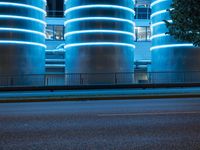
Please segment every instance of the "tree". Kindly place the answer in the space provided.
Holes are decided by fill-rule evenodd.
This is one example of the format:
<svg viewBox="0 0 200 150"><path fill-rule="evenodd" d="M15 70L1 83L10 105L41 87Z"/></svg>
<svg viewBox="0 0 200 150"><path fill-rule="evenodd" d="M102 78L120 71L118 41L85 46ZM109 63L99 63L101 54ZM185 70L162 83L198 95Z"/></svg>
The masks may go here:
<svg viewBox="0 0 200 150"><path fill-rule="evenodd" d="M165 34L169 34L179 41L189 42L194 44L194 46L200 47L200 0L173 0L173 2L170 9L166 10L169 11L172 21L173 22L169 22L166 20L164 20L169 30L170 31Z"/></svg>

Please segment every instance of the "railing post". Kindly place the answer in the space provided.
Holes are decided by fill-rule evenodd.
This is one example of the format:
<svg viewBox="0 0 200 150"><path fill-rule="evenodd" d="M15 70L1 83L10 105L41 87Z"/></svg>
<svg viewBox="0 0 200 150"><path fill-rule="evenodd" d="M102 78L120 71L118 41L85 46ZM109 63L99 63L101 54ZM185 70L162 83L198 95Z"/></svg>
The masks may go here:
<svg viewBox="0 0 200 150"><path fill-rule="evenodd" d="M13 77L11 77L11 83L10 83L12 87L14 84Z"/></svg>
<svg viewBox="0 0 200 150"><path fill-rule="evenodd" d="M117 73L114 74L115 78L115 84L116 86L118 82L117 79Z"/></svg>
<svg viewBox="0 0 200 150"><path fill-rule="evenodd" d="M46 85L46 75L44 74L43 80L45 81L43 82L45 87Z"/></svg>
<svg viewBox="0 0 200 150"><path fill-rule="evenodd" d="M80 85L83 85L83 80L81 72L80 75Z"/></svg>
<svg viewBox="0 0 200 150"><path fill-rule="evenodd" d="M48 78L49 77L45 78L46 83L45 84L47 87L49 83L48 82Z"/></svg>

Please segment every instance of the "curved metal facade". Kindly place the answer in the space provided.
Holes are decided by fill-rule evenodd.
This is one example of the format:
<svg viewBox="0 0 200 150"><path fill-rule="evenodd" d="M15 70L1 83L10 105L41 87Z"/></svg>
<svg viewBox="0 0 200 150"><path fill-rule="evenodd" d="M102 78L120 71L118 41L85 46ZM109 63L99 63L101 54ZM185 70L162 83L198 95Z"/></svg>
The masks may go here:
<svg viewBox="0 0 200 150"><path fill-rule="evenodd" d="M168 77L161 75L159 80L161 81L166 79L167 80L176 81L180 78L179 74L173 73L176 72L184 72L195 71L200 70L200 51L198 48L194 48L192 44L190 43L185 43L177 41L171 36L164 34L169 31L168 30L164 22L162 21L165 20L172 21L169 12L165 10L169 9L172 3L172 0L153 0L151 5L152 9L152 13L151 17L152 23L152 49L151 47L152 55L152 71L155 72L173 72Z"/></svg>
<svg viewBox="0 0 200 150"><path fill-rule="evenodd" d="M65 3L66 10L65 12L66 20L65 24L66 28L66 32L65 36L66 44L65 48L66 50L66 73L102 73L125 72L133 72L134 66L133 67L134 59L134 25L135 25L133 21L134 17L134 0L125 0L121 1L111 0L66 0ZM101 80L107 81L105 78Z"/></svg>
<svg viewBox="0 0 200 150"><path fill-rule="evenodd" d="M45 36L44 32L45 30L46 24L44 20L46 15L45 9L46 5L46 0L0 0L0 75L15 75L38 74L44 74L45 54Z"/></svg>

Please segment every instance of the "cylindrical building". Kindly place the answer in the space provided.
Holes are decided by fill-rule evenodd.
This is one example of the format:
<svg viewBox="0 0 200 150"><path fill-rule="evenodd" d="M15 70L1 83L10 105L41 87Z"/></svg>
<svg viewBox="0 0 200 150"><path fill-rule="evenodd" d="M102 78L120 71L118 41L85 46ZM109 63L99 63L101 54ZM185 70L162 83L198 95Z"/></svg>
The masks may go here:
<svg viewBox="0 0 200 150"><path fill-rule="evenodd" d="M151 47L152 55L152 72L155 72L154 77L154 81L157 82L179 82L186 81L184 82L196 81L199 77L200 74L192 71L199 71L200 69L200 51L198 48L194 48L192 44L188 43L180 42L176 40L171 36L166 34L166 32L168 32L166 25L163 20L167 20L170 22L172 21L170 17L170 13L166 10L169 9L172 3L172 0L152 0L152 5L151 3L152 11L151 19L152 21L152 49Z"/></svg>
<svg viewBox="0 0 200 150"><path fill-rule="evenodd" d="M134 0L125 0L121 1L111 0L66 0L65 3L66 10L65 12L66 20L65 24L66 30L65 38L66 42L65 51L66 49L66 73L85 73L85 77L81 78L87 78L87 84L106 83L112 83L114 79L113 73L124 72L133 72L134 66L134 24ZM127 77L127 82L134 78Z"/></svg>
<svg viewBox="0 0 200 150"><path fill-rule="evenodd" d="M45 10L46 4L46 0L0 0L0 79L1 83L7 84L18 85L23 85L27 84L31 85L34 84L38 84L37 81L41 81L41 77L38 76L38 74L44 74L45 68L45 35L44 33L46 25L45 20L46 13ZM3 77L5 74L5 78Z"/></svg>

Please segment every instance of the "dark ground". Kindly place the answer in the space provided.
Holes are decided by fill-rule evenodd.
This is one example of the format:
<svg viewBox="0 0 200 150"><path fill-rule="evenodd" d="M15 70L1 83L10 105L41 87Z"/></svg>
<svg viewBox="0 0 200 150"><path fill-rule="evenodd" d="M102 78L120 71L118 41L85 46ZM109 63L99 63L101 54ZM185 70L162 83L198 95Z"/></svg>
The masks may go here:
<svg viewBox="0 0 200 150"><path fill-rule="evenodd" d="M146 100L130 100L108 101L94 101L72 102L26 103L0 104L0 150L38 150L42 149L49 150L61 149L68 150L147 150L200 150L200 98L194 99L168 99Z"/></svg>

